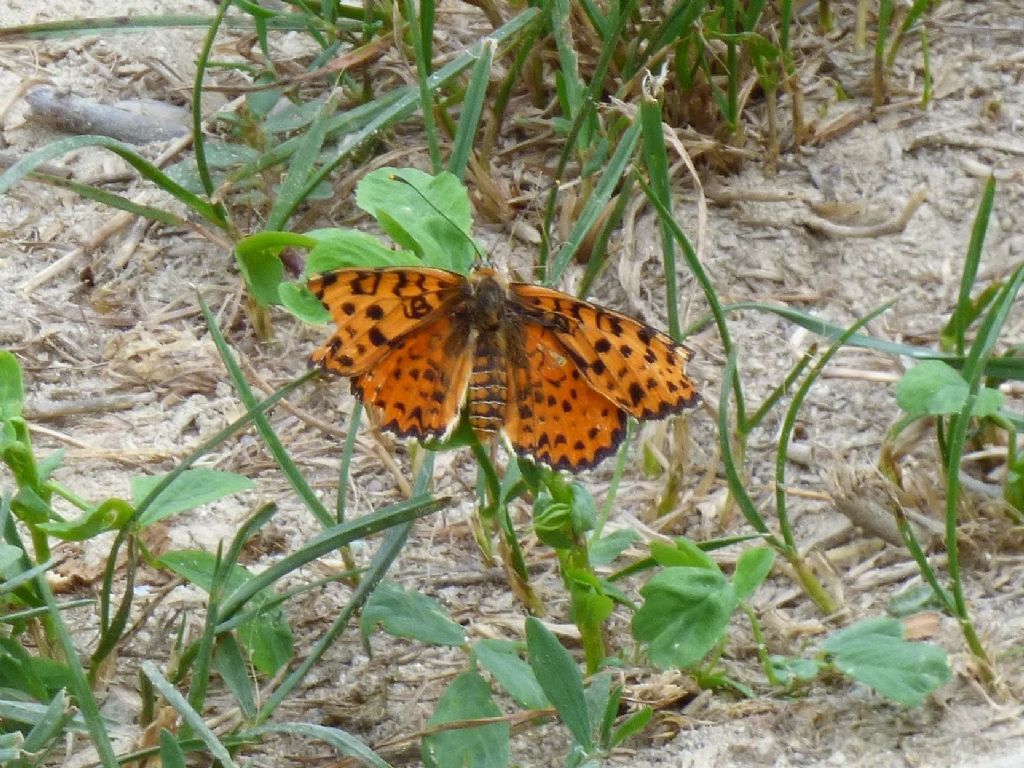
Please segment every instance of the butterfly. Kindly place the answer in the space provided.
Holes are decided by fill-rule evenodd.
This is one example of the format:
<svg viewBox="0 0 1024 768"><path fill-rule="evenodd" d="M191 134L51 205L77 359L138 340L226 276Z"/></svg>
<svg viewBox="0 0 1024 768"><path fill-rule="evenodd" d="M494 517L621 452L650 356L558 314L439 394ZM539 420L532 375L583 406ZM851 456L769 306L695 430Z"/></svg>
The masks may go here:
<svg viewBox="0 0 1024 768"><path fill-rule="evenodd" d="M684 372L692 351L649 326L627 316L536 284L509 281L490 267L477 267L468 276L435 268L390 267L376 269L344 268L311 277L307 286L329 311L338 328L328 341L313 352L310 364L351 379L352 393L376 415L380 428L402 437L443 439L453 431L464 410L476 435L485 443L501 433L516 454L561 470L577 471L590 468L614 453L626 434L627 417L658 419L695 406L700 400L695 384Z"/></svg>

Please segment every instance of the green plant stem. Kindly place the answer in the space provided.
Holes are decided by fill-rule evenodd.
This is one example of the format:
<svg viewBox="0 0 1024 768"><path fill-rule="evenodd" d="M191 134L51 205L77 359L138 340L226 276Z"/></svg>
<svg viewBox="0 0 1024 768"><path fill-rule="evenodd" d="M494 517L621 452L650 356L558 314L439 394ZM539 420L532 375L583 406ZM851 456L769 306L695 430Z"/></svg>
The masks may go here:
<svg viewBox="0 0 1024 768"><path fill-rule="evenodd" d="M797 363L788 373L782 383L775 387L752 415L748 419L746 423L737 427L745 434L749 434L765 417L770 411L789 390L807 367L813 361L817 348L817 344L812 344Z"/></svg>
<svg viewBox="0 0 1024 768"><path fill-rule="evenodd" d="M838 607L832 596L828 593L800 555L794 550L783 549L779 551L794 570L797 579L806 593L824 615L830 616L836 613Z"/></svg>
<svg viewBox="0 0 1024 768"><path fill-rule="evenodd" d="M605 501L590 540L597 541L601 538L604 527L611 514L617 493L618 487L623 477L628 456L628 450L636 429L636 422L632 418L627 420L626 434L619 449L612 477L609 483Z"/></svg>
<svg viewBox="0 0 1024 768"><path fill-rule="evenodd" d="M432 167L435 174L441 170L442 164L437 128L433 110L434 106L432 91L429 84L431 73L431 63L428 59L430 43L426 38L426 19L421 20L413 0L405 0L405 15L407 20L409 33L412 39L417 70L421 112ZM427 4L432 7L432 2Z"/></svg>
<svg viewBox="0 0 1024 768"><path fill-rule="evenodd" d="M192 92L193 145L198 173L207 198L213 197L214 187L206 156L204 135L202 126L203 116L202 109L203 83L206 70L216 37L227 10L232 5L232 0L222 0L205 36L197 61L197 68ZM219 202L214 206L219 218L225 222L230 222L225 207Z"/></svg>
<svg viewBox="0 0 1024 768"><path fill-rule="evenodd" d="M741 601L740 606L750 622L752 633L756 645L758 657L765 675L771 685L778 688L783 686L775 673L771 661L763 631L759 620L754 610L746 601Z"/></svg>

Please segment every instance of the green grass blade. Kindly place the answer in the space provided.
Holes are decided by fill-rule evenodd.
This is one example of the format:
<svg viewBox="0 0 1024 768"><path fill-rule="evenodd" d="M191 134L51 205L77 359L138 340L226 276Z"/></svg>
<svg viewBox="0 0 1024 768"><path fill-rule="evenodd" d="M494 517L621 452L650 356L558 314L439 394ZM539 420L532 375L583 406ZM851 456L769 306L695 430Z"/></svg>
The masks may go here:
<svg viewBox="0 0 1024 768"><path fill-rule="evenodd" d="M946 539L947 565L956 614L969 646L976 657L987 663L988 658L975 633L969 617L960 568L957 524L960 495L960 464L984 369L984 362L991 354L1000 332L1024 282L1024 266L1020 266L1003 288L980 328L962 372L969 386L968 396L963 410L953 421L947 446L948 454L946 469L947 492L946 501Z"/></svg>
<svg viewBox="0 0 1024 768"><path fill-rule="evenodd" d="M142 662L141 668L146 677L163 697L179 714L184 722L204 743L212 756L219 761L222 766L233 768L234 764L227 749L205 723L201 715L192 708L181 694L161 673L153 661L146 660Z"/></svg>
<svg viewBox="0 0 1024 768"><path fill-rule="evenodd" d="M591 119L594 107L598 101L616 48L615 43L621 38L633 6L636 0L625 0L612 19L612 34L610 39L606 40L594 69L591 82L581 109L573 116L555 172L555 182L552 186L548 196L541 232L541 251L538 258L537 266L540 274L548 278L549 283L554 281L548 268L551 229L554 218L556 204L561 182L570 159L578 145L581 150L585 150L590 144L579 139L584 128L585 122Z"/></svg>
<svg viewBox="0 0 1024 768"><path fill-rule="evenodd" d="M739 63L737 39L735 0L722 0L722 16L725 26L726 62L725 66L727 81L727 107L724 116L732 132L736 132L739 126L739 83L743 75Z"/></svg>
<svg viewBox="0 0 1024 768"><path fill-rule="evenodd" d="M252 414L253 422L271 454L294 490L325 528L333 526L333 519L289 456L282 442L273 429L264 413L255 409L259 402L250 388L234 356L216 325L216 320L204 299L200 295L199 303L212 338L244 405Z"/></svg>
<svg viewBox="0 0 1024 768"><path fill-rule="evenodd" d="M339 468L339 478L336 508L336 523L345 523L346 495L349 479L349 473L359 427L363 411L362 404L357 402L354 406L349 419L348 429L344 443Z"/></svg>
<svg viewBox="0 0 1024 768"><path fill-rule="evenodd" d="M203 629L194 661L192 665L193 671L187 699L190 707L198 712L203 710L206 694L210 681L210 674L221 600L222 600L225 586L234 564L223 559L222 545L218 545L213 581L209 590Z"/></svg>
<svg viewBox="0 0 1024 768"><path fill-rule="evenodd" d="M630 79L666 46L676 46L683 38L691 36L695 23L703 14L708 4L707 0L677 0L670 10L661 16L662 21L655 34L650 37L650 42L644 47L642 56L638 57L631 68L626 73Z"/></svg>
<svg viewBox="0 0 1024 768"><path fill-rule="evenodd" d="M642 128L642 152L652 192L660 201L665 210L672 211L667 152L665 145L660 104L653 96L645 94L640 107L640 120ZM669 333L676 342L681 341L678 306L678 284L675 261L675 245L671 230L663 217L659 219L661 229L668 326Z"/></svg>
<svg viewBox="0 0 1024 768"><path fill-rule="evenodd" d="M570 0L550 0L545 4L548 12L548 25L554 40L559 62L557 73L561 79L564 102L562 107L566 120L573 121L582 114L586 100L586 87L579 75L579 62L571 35ZM579 137L580 149L584 149L590 144L592 136L587 132L581 132Z"/></svg>
<svg viewBox="0 0 1024 768"><path fill-rule="evenodd" d="M357 759L361 765L368 765L377 768L389 768L389 764L382 759L360 740L343 730L305 722L286 722L261 726L245 733L247 737L277 734L313 738L328 744L339 753Z"/></svg>
<svg viewBox="0 0 1024 768"><path fill-rule="evenodd" d="M273 586L278 580L310 562L357 540L365 539L382 531L400 526L437 511L444 502L422 493L407 500L390 505L376 512L365 515L355 520L330 527L299 549L248 580L224 600L221 613L225 622L251 598L265 588Z"/></svg>
<svg viewBox="0 0 1024 768"><path fill-rule="evenodd" d="M191 14L139 15L106 17L88 17L37 23L0 28L0 42L12 42L24 39L52 39L121 33L143 32L154 29L209 29L214 20L212 16ZM308 20L303 14L276 14L265 22L269 28L278 31L301 31L307 28ZM226 29L246 31L252 31L254 27L253 20L249 16L233 15L225 18L222 25Z"/></svg>
<svg viewBox="0 0 1024 768"><path fill-rule="evenodd" d="M718 412L718 425L720 449L730 492L747 522L759 533L767 539L771 538L770 530L746 489L738 469L731 438L733 432L729 418L729 401L733 384L738 380L736 354L735 349L729 354L723 375ZM772 545L782 550L781 542Z"/></svg>
<svg viewBox="0 0 1024 768"><path fill-rule="evenodd" d="M602 11L593 0L583 0L580 4L588 19L595 29L600 37L607 43L609 34L609 27L608 20ZM613 13L615 8L619 3L616 2L611 4Z"/></svg>
<svg viewBox="0 0 1024 768"><path fill-rule="evenodd" d="M137 170L142 177L152 182L211 223L222 229L227 227L226 221L214 206L185 189L140 155L131 146L105 136L86 135L67 138L53 142L27 155L7 169L0 177L0 195L4 194L12 185L26 176L39 165L62 155L90 146L100 146L116 154Z"/></svg>
<svg viewBox="0 0 1024 768"><path fill-rule="evenodd" d="M473 69L469 84L464 97L459 121L447 170L461 180L464 180L465 172L478 128L487 93L495 47L493 41L485 38L481 51L480 57Z"/></svg>
<svg viewBox="0 0 1024 768"><path fill-rule="evenodd" d="M914 0L896 33L893 37L886 59L886 66L890 68L894 65L895 59L903 40L912 28L933 5L938 5L937 0Z"/></svg>
<svg viewBox="0 0 1024 768"><path fill-rule="evenodd" d="M232 0L222 0L218 8L213 21L207 31L197 59L197 68L193 84L192 100L193 136L193 146L199 177L207 197L213 197L214 187L206 156L205 139L202 125L203 119L202 103L204 79L209 60L220 25ZM226 210L218 203L217 208L219 216L226 219Z"/></svg>
<svg viewBox="0 0 1024 768"><path fill-rule="evenodd" d="M177 740L173 734L165 728L161 728L159 736L161 768L186 768L186 763L185 756Z"/></svg>
<svg viewBox="0 0 1024 768"><path fill-rule="evenodd" d="M885 50L889 29L894 11L893 0L879 0L878 17L878 27L874 54L873 73L873 106L878 107L885 103L887 95L886 78L887 70L885 64Z"/></svg>
<svg viewBox="0 0 1024 768"><path fill-rule="evenodd" d="M989 177L986 183L975 219L962 273L957 304L953 317L956 351L962 355L965 350L965 336L967 328L967 319L971 313L971 292L975 283L980 262L986 233L988 228L995 199L996 182L994 177Z"/></svg>
<svg viewBox="0 0 1024 768"><path fill-rule="evenodd" d="M333 139L338 136L344 136L344 143L347 147L351 140L349 135L361 131L401 100L412 96L415 105L415 90L404 86L382 96L372 102L360 105L330 118L327 129L328 136ZM289 160L303 145L304 137L300 135L284 141L265 152L254 162L244 165L232 173L228 178L229 183L235 184ZM405 114L412 111L411 106Z"/></svg>
<svg viewBox="0 0 1024 768"><path fill-rule="evenodd" d="M72 692L101 764L106 768L116 768L118 764L108 732L75 646L67 627L60 614L59 608L45 575L38 575L35 581L37 592L41 595L48 610L48 616L64 656L63 663L72 682Z"/></svg>
<svg viewBox="0 0 1024 768"><path fill-rule="evenodd" d="M634 174L627 174L615 195L616 201L610 213L606 218L594 243L584 273L579 282L577 295L584 298L588 295L593 284L604 268L609 258L608 243L614 234L619 231L626 208L633 198L632 194L635 183Z"/></svg>
<svg viewBox="0 0 1024 768"><path fill-rule="evenodd" d="M271 716L293 689L299 685L309 671L345 628L353 615L365 602L369 595L384 576L392 563L400 552L411 530L411 521L390 528L374 557L364 577L356 588L350 601L300 664L286 677L261 708L256 720L261 723ZM428 452L413 488L413 498L404 504L425 503L416 501L417 498L427 498L423 494L432 475L434 466L433 453Z"/></svg>
<svg viewBox="0 0 1024 768"><path fill-rule="evenodd" d="M1008 282L1000 291L992 307L979 328L978 334L964 363L961 373L968 382L980 377L986 373L986 362L991 356L1000 333L1009 313L1013 309L1024 275L1024 267L1018 267Z"/></svg>
<svg viewBox="0 0 1024 768"><path fill-rule="evenodd" d="M405 12L409 34L412 39L416 64L420 106L423 119L423 126L427 141L433 173L437 173L442 169L440 146L434 112L433 90L430 86L432 38L433 4L432 0L422 0L419 15L414 0L405 0Z"/></svg>
<svg viewBox="0 0 1024 768"><path fill-rule="evenodd" d="M646 182L640 177L639 182L652 205L658 213L661 221L667 226L680 248L688 268L700 285L711 310L712 315L722 341L724 351L728 355L735 349L728 327L725 310L718 297L717 292L697 256L695 249L670 212ZM736 399L737 423L741 430L746 430L747 419L742 384L739 378L738 369L734 366L733 373L736 377L731 388Z"/></svg>
<svg viewBox="0 0 1024 768"><path fill-rule="evenodd" d="M557 282L569 264L583 240L607 204L630 164L636 147L639 142L641 129L640 120L633 122L619 140L615 152L609 160L600 179L565 242L553 259L549 267L546 283L553 284Z"/></svg>
<svg viewBox="0 0 1024 768"><path fill-rule="evenodd" d="M873 310L854 323L841 335L835 339L809 371L794 394L786 412L776 448L775 485L776 512L779 520L779 530L788 548L795 552L796 544L789 518L786 494L786 467L789 460L788 451L799 412L813 384L817 381L825 367L838 351L858 330L890 308L894 302L890 301Z"/></svg>
<svg viewBox="0 0 1024 768"><path fill-rule="evenodd" d="M932 359L946 362L956 368L962 368L965 363L965 357L952 353L947 353L927 347L918 347L859 334L855 334L847 342L847 346L859 347L897 356L905 356L920 360ZM773 313L826 338L832 339L842 334L844 329L840 326L827 322L807 313L790 308L756 302L743 302L729 305L722 308L728 313L749 309L753 309ZM1024 359L1011 357L999 357L993 359L988 357L984 362L984 375L1010 380L1024 380ZM697 325L702 325L704 321L698 321Z"/></svg>
<svg viewBox="0 0 1024 768"><path fill-rule="evenodd" d="M32 172L28 178L53 187L68 189L83 198L92 200L106 206L125 211L152 221L158 222L170 227L181 228L189 228L189 223L180 217L168 211L137 203L132 200L92 185L83 184L69 179L37 172Z"/></svg>
<svg viewBox="0 0 1024 768"><path fill-rule="evenodd" d="M318 111L316 116L302 137L302 141L290 162L288 171L278 191L268 216L265 229L273 231L286 229L287 222L291 215L302 203L312 190L308 185L310 177L314 174L327 134L330 121L336 110L335 97L327 99Z"/></svg>
<svg viewBox="0 0 1024 768"><path fill-rule="evenodd" d="M318 172L311 177L303 196L306 196L342 162L390 126L410 115L421 101L418 90L406 87L399 90L383 109L377 110L373 117L358 131L347 136L333 158L323 164ZM427 84L431 91L445 86L478 59L484 42L481 41L437 71L428 79ZM534 8L528 8L487 38L496 42L500 51L522 33L527 33L540 20L540 12Z"/></svg>

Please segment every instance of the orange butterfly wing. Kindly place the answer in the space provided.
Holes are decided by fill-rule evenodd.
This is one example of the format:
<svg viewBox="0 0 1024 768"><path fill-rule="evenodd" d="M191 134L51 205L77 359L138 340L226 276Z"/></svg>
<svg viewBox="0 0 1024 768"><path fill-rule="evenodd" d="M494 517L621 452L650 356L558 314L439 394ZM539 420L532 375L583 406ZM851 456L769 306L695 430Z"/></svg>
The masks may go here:
<svg viewBox="0 0 1024 768"><path fill-rule="evenodd" d="M620 407L597 391L583 376L554 333L541 325L526 323L522 329L522 359L510 360L509 394L504 433L515 452L558 469L577 471L592 467L615 452L626 433L626 414Z"/></svg>
<svg viewBox="0 0 1024 768"><path fill-rule="evenodd" d="M337 328L332 337L312 354L311 363L345 377L364 373L388 355L394 341L442 316L469 289L466 280L460 275L437 269L399 267L380 269L340 269L314 277L308 283L309 288L330 312Z"/></svg>
<svg viewBox="0 0 1024 768"><path fill-rule="evenodd" d="M455 426L464 403L470 375L472 359L468 349L468 327L458 327L448 315L421 326L390 343L389 352L367 371L352 379L352 392L366 405L371 406L376 413L380 427L401 437L425 438L443 438Z"/></svg>
<svg viewBox="0 0 1024 768"><path fill-rule="evenodd" d="M533 313L540 314L535 321L548 326L588 383L598 392L638 419L657 419L699 404L695 383L685 374L685 365L693 354L687 347L677 344L667 335L625 315L579 300L557 291L533 284L514 283L509 286L512 294Z"/></svg>

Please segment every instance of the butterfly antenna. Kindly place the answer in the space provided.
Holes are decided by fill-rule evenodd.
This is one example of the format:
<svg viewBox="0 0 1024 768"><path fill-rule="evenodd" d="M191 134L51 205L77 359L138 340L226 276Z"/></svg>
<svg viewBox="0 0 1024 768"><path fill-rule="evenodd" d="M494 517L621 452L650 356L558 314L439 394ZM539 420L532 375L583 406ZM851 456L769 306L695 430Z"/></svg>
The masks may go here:
<svg viewBox="0 0 1024 768"><path fill-rule="evenodd" d="M479 247L473 238L465 232L446 214L442 211L430 200L413 184L409 181L396 174L389 174L389 180L404 184L412 189L428 205L454 229L458 234L469 242L476 254L473 265L475 269L482 266L492 267L493 264L490 259Z"/></svg>

